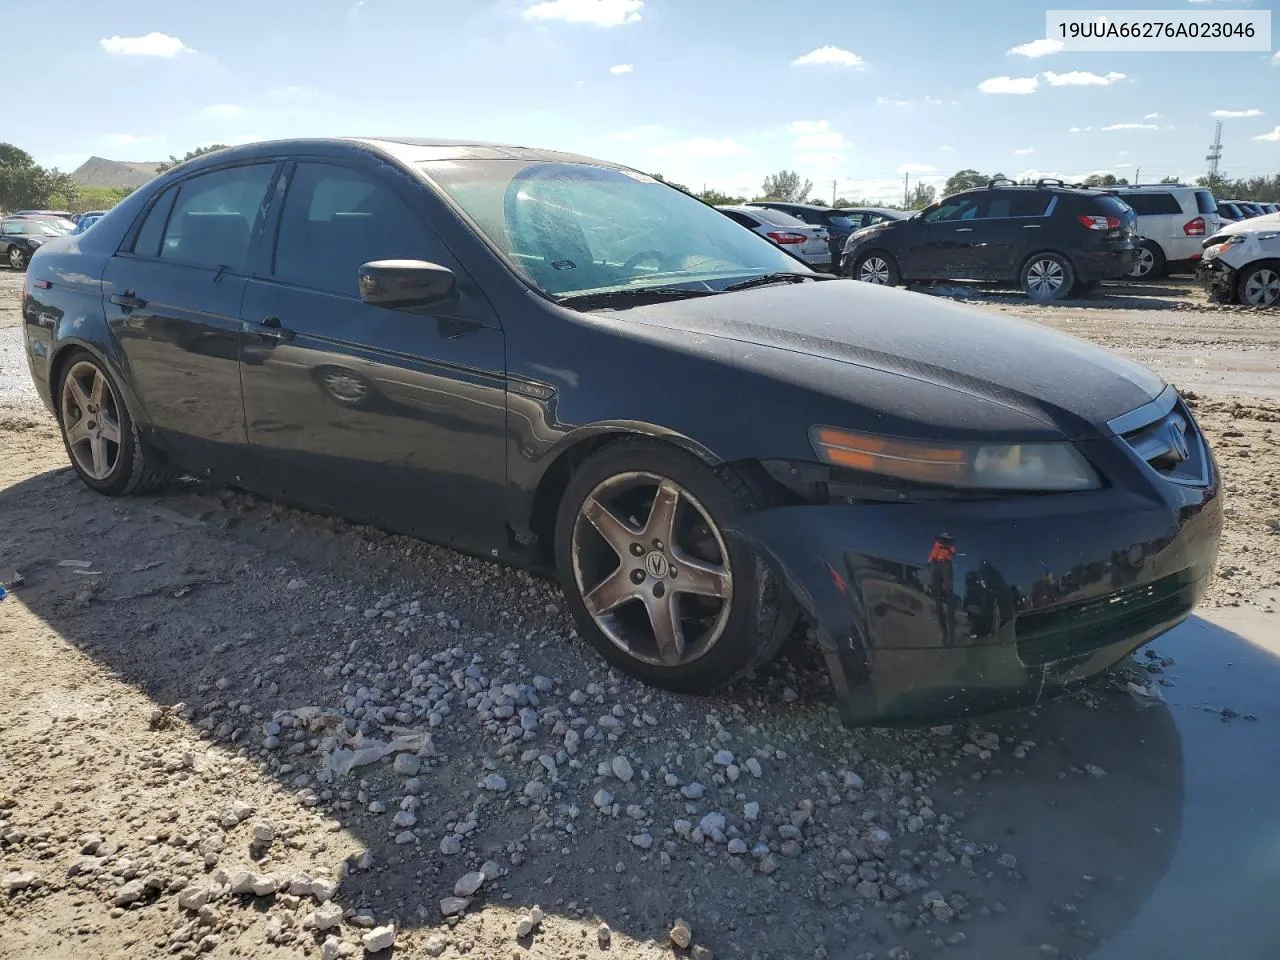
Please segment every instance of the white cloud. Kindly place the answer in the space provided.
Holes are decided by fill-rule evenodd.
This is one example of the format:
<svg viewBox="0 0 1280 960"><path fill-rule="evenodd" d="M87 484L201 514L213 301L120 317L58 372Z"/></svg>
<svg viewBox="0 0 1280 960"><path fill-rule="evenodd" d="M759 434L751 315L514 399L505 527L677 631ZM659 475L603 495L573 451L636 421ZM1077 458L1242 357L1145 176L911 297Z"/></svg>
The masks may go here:
<svg viewBox="0 0 1280 960"><path fill-rule="evenodd" d="M982 92L988 94L1031 94L1035 92L1040 84L1037 77L1017 77L1001 76L987 79L981 82L977 88Z"/></svg>
<svg viewBox="0 0 1280 960"><path fill-rule="evenodd" d="M293 101L307 99L318 95L319 91L314 88L298 85L291 85L273 90L269 93L274 99Z"/></svg>
<svg viewBox="0 0 1280 960"><path fill-rule="evenodd" d="M918 100L900 99L879 96L876 100L876 104L882 106L889 106L906 108L918 105L937 106L945 104L942 99L929 96L925 96Z"/></svg>
<svg viewBox="0 0 1280 960"><path fill-rule="evenodd" d="M897 169L897 173L910 174L923 174L936 172L936 167L929 164L909 162L900 165Z"/></svg>
<svg viewBox="0 0 1280 960"><path fill-rule="evenodd" d="M633 64L619 64L610 68L610 72L615 75L619 75L628 74L633 72Z"/></svg>
<svg viewBox="0 0 1280 960"><path fill-rule="evenodd" d="M1064 47L1063 41L1045 38L1040 38L1014 47L1008 50L1006 54L1023 56L1030 58L1037 58L1061 52Z"/></svg>
<svg viewBox="0 0 1280 960"><path fill-rule="evenodd" d="M1151 112L1153 113L1146 114L1143 119L1159 119L1162 115L1158 112Z"/></svg>
<svg viewBox="0 0 1280 960"><path fill-rule="evenodd" d="M1078 86L1099 85L1104 86L1112 84L1124 79L1126 75L1122 73L1112 72L1102 75L1084 71L1074 71L1061 74L1048 71L1043 74L1044 79L1053 86Z"/></svg>
<svg viewBox="0 0 1280 960"><path fill-rule="evenodd" d="M1083 127L1074 126L1069 129L1069 132L1074 134L1083 132L1087 132L1093 130L1093 126L1089 126Z"/></svg>
<svg viewBox="0 0 1280 960"><path fill-rule="evenodd" d="M183 53L195 52L178 38L157 32L153 32L143 36L125 37L117 35L99 40L100 44L107 53L130 56L151 56L165 58L171 58Z"/></svg>
<svg viewBox="0 0 1280 960"><path fill-rule="evenodd" d="M1280 142L1280 125L1278 125L1269 133L1253 137L1252 139L1260 141Z"/></svg>
<svg viewBox="0 0 1280 960"><path fill-rule="evenodd" d="M1134 123L1130 122L1122 122L1109 125L1100 128L1101 131L1140 130L1158 130L1159 126L1156 124Z"/></svg>
<svg viewBox="0 0 1280 960"><path fill-rule="evenodd" d="M835 66L856 69L864 69L866 65L864 60L857 54L836 46L827 45L818 48L792 61L792 65L797 66L819 65L826 66Z"/></svg>
<svg viewBox="0 0 1280 960"><path fill-rule="evenodd" d="M792 145L795 151L818 152L841 150L849 145L841 133L832 129L828 120L799 120L787 124L787 132L799 135Z"/></svg>
<svg viewBox="0 0 1280 960"><path fill-rule="evenodd" d="M1126 150L1122 150L1118 152L1119 157L1120 156L1128 156L1130 151Z"/></svg>
<svg viewBox="0 0 1280 960"><path fill-rule="evenodd" d="M203 116L211 119L226 120L238 118L247 113L245 108L236 104L214 104L203 108L199 113Z"/></svg>
<svg viewBox="0 0 1280 960"><path fill-rule="evenodd" d="M942 145L939 149L943 152L952 152L954 148L949 145Z"/></svg>
<svg viewBox="0 0 1280 960"><path fill-rule="evenodd" d="M1024 156L1032 154L1035 152L1033 148L1019 148L1014 150L1014 156Z"/></svg>
<svg viewBox="0 0 1280 960"><path fill-rule="evenodd" d="M525 9L522 14L526 19L546 21L558 20L573 23L589 24L606 28L619 26L640 21L645 0L544 0Z"/></svg>
<svg viewBox="0 0 1280 960"><path fill-rule="evenodd" d="M1221 109L1213 111L1210 115L1211 117L1224 119L1229 118L1250 118L1260 116L1264 113L1260 109L1253 108L1242 110L1229 110Z"/></svg>
<svg viewBox="0 0 1280 960"><path fill-rule="evenodd" d="M146 135L136 135L124 133L113 133L102 138L105 142L115 146L126 146L144 143L152 141L159 138Z"/></svg>

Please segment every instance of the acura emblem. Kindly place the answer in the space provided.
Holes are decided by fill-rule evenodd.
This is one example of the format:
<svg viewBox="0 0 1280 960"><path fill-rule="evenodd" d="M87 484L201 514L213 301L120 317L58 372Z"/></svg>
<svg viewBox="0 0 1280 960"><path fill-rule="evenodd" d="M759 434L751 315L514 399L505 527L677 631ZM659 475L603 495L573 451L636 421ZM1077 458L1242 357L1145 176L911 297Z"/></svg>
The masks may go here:
<svg viewBox="0 0 1280 960"><path fill-rule="evenodd" d="M664 555L659 552L655 551L648 554L646 558L645 565L648 572L652 577L660 579L667 575L669 565Z"/></svg>
<svg viewBox="0 0 1280 960"><path fill-rule="evenodd" d="M1169 421L1167 430L1170 447L1169 456L1179 462L1188 461L1190 454L1190 448L1185 434L1186 424L1181 418L1176 418Z"/></svg>

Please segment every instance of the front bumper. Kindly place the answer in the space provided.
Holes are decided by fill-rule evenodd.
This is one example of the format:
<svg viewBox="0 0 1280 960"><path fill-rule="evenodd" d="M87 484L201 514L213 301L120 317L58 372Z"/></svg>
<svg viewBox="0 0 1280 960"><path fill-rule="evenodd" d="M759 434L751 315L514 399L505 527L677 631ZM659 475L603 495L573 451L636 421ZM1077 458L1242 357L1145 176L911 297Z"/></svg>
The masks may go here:
<svg viewBox="0 0 1280 960"><path fill-rule="evenodd" d="M845 723L923 723L965 714L1033 704L1111 667L1134 650L1185 619L1208 586L1215 564L1223 520L1216 465L1206 486L1184 486L1156 478L1155 495L1114 488L1079 494L984 501L787 506L748 515L731 531L769 556L816 627ZM931 547L942 533L952 536L958 553L950 563L929 563Z"/></svg>
<svg viewBox="0 0 1280 960"><path fill-rule="evenodd" d="M1195 273L1196 279L1204 288L1208 296L1212 299L1230 298L1235 288L1235 270L1220 258L1214 258L1206 260L1202 259L1196 269Z"/></svg>

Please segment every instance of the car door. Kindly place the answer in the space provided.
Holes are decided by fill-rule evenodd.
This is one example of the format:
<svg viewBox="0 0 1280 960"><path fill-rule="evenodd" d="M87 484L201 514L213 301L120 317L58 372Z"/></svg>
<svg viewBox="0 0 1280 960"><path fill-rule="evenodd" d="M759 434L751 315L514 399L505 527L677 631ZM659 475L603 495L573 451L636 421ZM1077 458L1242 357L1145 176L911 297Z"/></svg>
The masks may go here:
<svg viewBox="0 0 1280 960"><path fill-rule="evenodd" d="M160 193L105 268L103 279L105 313L127 364L130 384L150 423L176 463L198 475L238 483L247 465L247 444L240 386L239 355L242 333L240 310L253 249L261 234L270 187L280 165L274 161L259 161L215 169L186 178Z"/></svg>
<svg viewBox="0 0 1280 960"><path fill-rule="evenodd" d="M1043 247L1050 238L1045 236L1045 215L1051 196L1042 191L1024 188L999 191L990 196L970 238L972 266L970 280L1008 281L1017 279L1023 262L1028 254Z"/></svg>
<svg viewBox="0 0 1280 960"><path fill-rule="evenodd" d="M943 200L919 220L919 228L911 231L912 242L899 260L903 277L914 279L973 279L977 254L975 249L982 235L978 222L986 204L985 194L959 196Z"/></svg>
<svg viewBox="0 0 1280 960"><path fill-rule="evenodd" d="M505 360L503 332L486 298L415 208L413 190L379 167L366 170L319 160L299 159L281 181L273 251L265 248L242 305L247 335L240 361L250 450L255 470L270 494L310 507L471 550L489 552L505 541ZM414 311L366 304L359 296L358 269L365 262L388 259L429 261L452 269L457 279L457 299Z"/></svg>

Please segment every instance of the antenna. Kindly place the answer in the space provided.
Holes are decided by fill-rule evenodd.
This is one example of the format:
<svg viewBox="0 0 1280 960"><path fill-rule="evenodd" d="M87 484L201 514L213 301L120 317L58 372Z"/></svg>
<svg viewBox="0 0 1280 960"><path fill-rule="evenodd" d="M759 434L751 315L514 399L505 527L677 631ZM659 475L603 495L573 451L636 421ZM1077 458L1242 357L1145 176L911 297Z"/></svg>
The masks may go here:
<svg viewBox="0 0 1280 960"><path fill-rule="evenodd" d="M1219 169L1219 164L1222 153L1222 144L1221 140L1222 126L1222 122L1218 121L1216 125L1215 136L1214 142L1210 145L1210 151L1205 159L1209 162L1208 175L1208 179L1212 182L1216 182L1218 177Z"/></svg>

